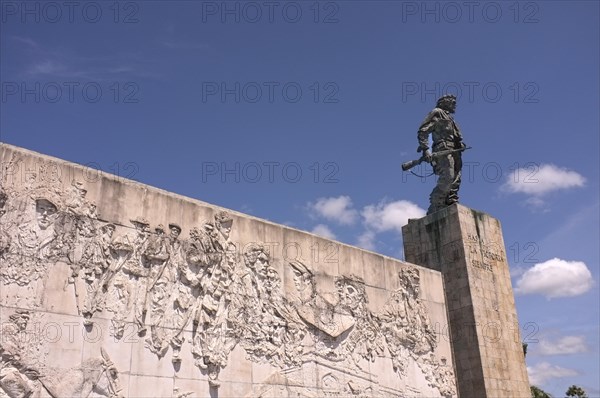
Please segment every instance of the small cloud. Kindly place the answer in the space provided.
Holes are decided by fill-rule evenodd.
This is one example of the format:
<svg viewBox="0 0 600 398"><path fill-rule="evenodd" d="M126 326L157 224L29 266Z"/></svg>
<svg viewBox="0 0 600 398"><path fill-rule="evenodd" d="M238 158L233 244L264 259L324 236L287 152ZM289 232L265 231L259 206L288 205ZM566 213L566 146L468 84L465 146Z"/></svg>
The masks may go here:
<svg viewBox="0 0 600 398"><path fill-rule="evenodd" d="M12 39L20 43L28 45L30 47L34 48L38 48L39 46L37 42L30 38L17 36L12 36Z"/></svg>
<svg viewBox="0 0 600 398"><path fill-rule="evenodd" d="M511 266L509 270L509 271L511 278L515 278L520 276L524 274L525 273L527 269L525 267L519 266Z"/></svg>
<svg viewBox="0 0 600 398"><path fill-rule="evenodd" d="M420 218L425 215L426 211L410 201L400 200L391 202L386 199L384 199L377 204L365 206L361 212L362 220L365 230L358 238L357 245L358 246L368 250L375 250L375 243L377 233L389 231L394 231L401 233L402 226L407 225L409 218Z"/></svg>
<svg viewBox="0 0 600 398"><path fill-rule="evenodd" d="M159 43L165 47L172 49L195 50L207 49L208 45L204 43L199 43L179 41L161 40Z"/></svg>
<svg viewBox="0 0 600 398"><path fill-rule="evenodd" d="M58 75L63 73L66 71L66 67L62 64L58 62L50 60L43 60L45 61L38 62L30 66L30 68L26 71L30 75Z"/></svg>
<svg viewBox="0 0 600 398"><path fill-rule="evenodd" d="M548 298L567 297L580 295L590 290L593 285L593 279L590 271L585 263L577 261L568 261L556 258L554 258L545 262L536 264L525 272L516 283L515 293L520 294L542 294Z"/></svg>
<svg viewBox="0 0 600 398"><path fill-rule="evenodd" d="M348 196L340 196L338 197L320 198L314 203L309 203L307 205L313 216L319 216L343 225L353 225L359 213L353 208L352 199Z"/></svg>
<svg viewBox="0 0 600 398"><path fill-rule="evenodd" d="M132 67L128 66L118 66L116 67L112 67L108 68L107 72L110 73L114 74L125 73L134 73L135 71Z"/></svg>
<svg viewBox="0 0 600 398"><path fill-rule="evenodd" d="M378 205L369 205L363 208L361 214L363 218L365 226L370 230L377 232L381 232L393 230L401 233L401 228L408 223L408 219L413 218L420 218L426 215L426 211L410 201L402 200L389 202L384 199Z"/></svg>
<svg viewBox="0 0 600 398"><path fill-rule="evenodd" d="M527 368L530 384L534 385L538 385L543 384L547 381L556 378L573 377L580 374L576 370L565 368L545 362L542 362Z"/></svg>
<svg viewBox="0 0 600 398"><path fill-rule="evenodd" d="M502 189L511 193L522 193L538 197L553 191L584 187L586 179L581 174L552 164L546 164L538 165L532 164L532 167L519 168L513 171L507 178L506 182L502 185ZM537 205L544 204L542 200L534 200L531 204Z"/></svg>
<svg viewBox="0 0 600 398"><path fill-rule="evenodd" d="M584 336L564 336L554 340L546 339L540 340L539 346L535 351L536 354L543 355L564 355L581 353L585 353L589 351L589 348L586 343Z"/></svg>
<svg viewBox="0 0 600 398"><path fill-rule="evenodd" d="M364 249L374 251L375 249L375 233L372 231L367 230L362 234L358 237L357 246L358 246Z"/></svg>
<svg viewBox="0 0 600 398"><path fill-rule="evenodd" d="M318 224L313 228L311 232L314 234L321 236L327 239L336 239L336 235L331 231L329 227L323 224Z"/></svg>
<svg viewBox="0 0 600 398"><path fill-rule="evenodd" d="M527 198L524 203L529 209L536 213L546 213L550 211L550 209L547 202L539 197L537 196L533 196L528 198Z"/></svg>
<svg viewBox="0 0 600 398"><path fill-rule="evenodd" d="M18 69L22 76L29 79L39 78L66 79L74 80L113 81L116 77L125 78L154 77L153 73L149 69L153 62L145 58L139 50L120 53L98 54L91 55L62 46L56 47L43 42L38 42L26 37L12 36L12 40L19 44L20 55L22 59Z"/></svg>

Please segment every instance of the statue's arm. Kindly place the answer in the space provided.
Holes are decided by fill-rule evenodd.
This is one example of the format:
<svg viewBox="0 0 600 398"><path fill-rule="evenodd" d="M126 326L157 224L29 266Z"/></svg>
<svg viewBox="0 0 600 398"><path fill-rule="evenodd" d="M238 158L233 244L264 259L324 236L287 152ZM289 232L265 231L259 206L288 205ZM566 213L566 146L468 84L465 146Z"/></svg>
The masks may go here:
<svg viewBox="0 0 600 398"><path fill-rule="evenodd" d="M421 125L418 130L417 137L419 145L417 152L425 152L428 148L428 138L430 133L434 128L438 119L440 118L437 108L429 113Z"/></svg>

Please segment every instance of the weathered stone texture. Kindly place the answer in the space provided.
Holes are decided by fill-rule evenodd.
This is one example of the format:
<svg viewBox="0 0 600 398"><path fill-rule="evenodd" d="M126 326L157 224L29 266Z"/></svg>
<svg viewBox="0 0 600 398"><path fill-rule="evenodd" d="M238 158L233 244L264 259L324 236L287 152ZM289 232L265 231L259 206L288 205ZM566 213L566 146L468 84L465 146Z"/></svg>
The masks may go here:
<svg viewBox="0 0 600 398"><path fill-rule="evenodd" d="M0 148L2 193L0 197L0 397L121 397L243 397L402 396L445 397L456 396L452 355L447 332L446 306L439 272L372 253L171 193L4 144ZM497 362L499 380L503 375L503 362Z"/></svg>
<svg viewBox="0 0 600 398"><path fill-rule="evenodd" d="M442 272L449 318L459 395L464 398L530 397L529 384L519 332L518 322L500 222L487 214L456 204L418 220L411 220L403 229L403 236L406 260L412 263L422 265Z"/></svg>

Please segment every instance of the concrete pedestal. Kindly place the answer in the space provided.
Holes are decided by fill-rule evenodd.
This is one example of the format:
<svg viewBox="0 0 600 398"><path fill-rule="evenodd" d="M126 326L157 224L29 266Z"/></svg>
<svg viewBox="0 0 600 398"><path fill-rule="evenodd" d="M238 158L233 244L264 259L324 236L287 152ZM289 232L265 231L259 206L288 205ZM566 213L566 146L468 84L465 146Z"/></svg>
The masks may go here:
<svg viewBox="0 0 600 398"><path fill-rule="evenodd" d="M530 390L519 331L514 299L500 222L487 214L456 204L420 219L412 220L403 228L404 246L406 261L440 271L443 276L449 323L449 333L452 343L459 396L463 398L531 397Z"/></svg>

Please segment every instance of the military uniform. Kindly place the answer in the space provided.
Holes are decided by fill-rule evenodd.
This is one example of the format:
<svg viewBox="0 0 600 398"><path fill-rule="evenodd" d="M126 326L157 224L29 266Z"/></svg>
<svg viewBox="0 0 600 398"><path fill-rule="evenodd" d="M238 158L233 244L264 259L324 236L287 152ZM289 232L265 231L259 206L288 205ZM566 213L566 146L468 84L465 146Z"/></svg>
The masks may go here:
<svg viewBox="0 0 600 398"><path fill-rule="evenodd" d="M440 157L435 157L436 152L461 148L465 147L459 127L454 120L451 112L445 109L441 108L438 100L438 107L434 108L427 116L417 132L419 145L418 151L425 153L428 149L428 137L431 132L432 136L432 149L434 156L432 163L434 172L438 177L437 184L430 196L430 206L427 213L431 214L458 201L458 191L460 187L462 163L461 152L457 152Z"/></svg>

